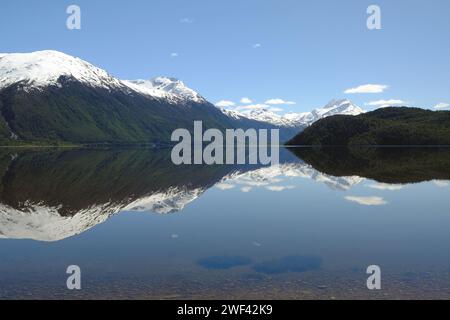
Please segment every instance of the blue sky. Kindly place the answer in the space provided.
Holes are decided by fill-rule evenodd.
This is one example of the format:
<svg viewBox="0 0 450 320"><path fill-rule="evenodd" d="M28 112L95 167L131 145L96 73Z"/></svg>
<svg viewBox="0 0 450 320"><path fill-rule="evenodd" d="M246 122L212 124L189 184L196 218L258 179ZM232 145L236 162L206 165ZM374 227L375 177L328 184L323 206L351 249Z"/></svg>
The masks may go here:
<svg viewBox="0 0 450 320"><path fill-rule="evenodd" d="M368 110L377 107L364 104L373 101L395 99L405 101L408 105L431 108L439 103L450 103L450 1L446 0L345 0L341 1L329 0L302 1L296 0L214 0L130 0L126 1L86 0L43 0L39 1L17 0L2 0L0 6L0 52L27 52L46 49L53 49L77 56L107 70L113 75L123 79L149 78L160 75L177 77L212 101L229 100L239 104L241 97L248 97L255 103L263 103L268 100L278 98L296 103L277 105L284 111L302 112L322 106L333 98L348 98ZM82 13L82 30L68 30L66 26L66 8L71 4L79 5ZM380 5L382 17L382 30L368 30L366 26L367 7L372 4ZM345 90L367 84L376 84L388 86L379 93L344 94Z"/></svg>

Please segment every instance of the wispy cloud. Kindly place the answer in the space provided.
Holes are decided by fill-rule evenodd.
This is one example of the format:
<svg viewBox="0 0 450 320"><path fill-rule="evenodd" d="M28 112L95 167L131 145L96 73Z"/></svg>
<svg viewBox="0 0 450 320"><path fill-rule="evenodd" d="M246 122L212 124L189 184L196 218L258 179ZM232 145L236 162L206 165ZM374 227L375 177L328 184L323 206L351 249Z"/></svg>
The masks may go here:
<svg viewBox="0 0 450 320"><path fill-rule="evenodd" d="M404 186L400 185L388 184L382 183L378 183L376 184L372 184L367 187L374 189L381 190L395 191L403 189Z"/></svg>
<svg viewBox="0 0 450 320"><path fill-rule="evenodd" d="M228 107L232 107L236 105L235 104L233 101L227 100L222 100L218 102L215 105L218 107L224 108Z"/></svg>
<svg viewBox="0 0 450 320"><path fill-rule="evenodd" d="M351 202L354 202L361 205L370 206L378 206L387 204L387 203L383 198L379 197L364 197L350 196L346 196L345 199Z"/></svg>
<svg viewBox="0 0 450 320"><path fill-rule="evenodd" d="M262 44L258 43L256 43L251 46L255 49L263 47L262 46Z"/></svg>
<svg viewBox="0 0 450 320"><path fill-rule="evenodd" d="M272 105L295 105L296 103L292 101L287 101L283 99L279 98L273 98L275 99L270 99L265 102L265 104Z"/></svg>
<svg viewBox="0 0 450 320"><path fill-rule="evenodd" d="M270 107L270 106L266 104L251 104L253 105L248 105L236 107L235 110L252 110L269 109Z"/></svg>
<svg viewBox="0 0 450 320"><path fill-rule="evenodd" d="M375 84L367 84L365 85L361 85L357 87L348 89L344 91L345 94L349 94L368 93L381 93L385 91L388 87L387 85Z"/></svg>
<svg viewBox="0 0 450 320"><path fill-rule="evenodd" d="M262 244L256 241L253 241L252 244L257 247L261 247L262 245Z"/></svg>
<svg viewBox="0 0 450 320"><path fill-rule="evenodd" d="M285 190L295 189L294 188L296 187L294 186L267 186L266 189L270 191L277 192L281 192Z"/></svg>
<svg viewBox="0 0 450 320"><path fill-rule="evenodd" d="M195 20L187 17L180 19L180 23L186 24L190 24L194 23Z"/></svg>
<svg viewBox="0 0 450 320"><path fill-rule="evenodd" d="M407 102L399 99L393 99L385 100L381 99L381 100L372 101L367 103L365 103L365 105L370 106L374 106L384 108L384 107L397 106L403 106L407 104Z"/></svg>
<svg viewBox="0 0 450 320"><path fill-rule="evenodd" d="M241 190L242 192L247 193L251 191L252 189L252 187L244 186L246 187L242 187Z"/></svg>
<svg viewBox="0 0 450 320"><path fill-rule="evenodd" d="M170 57L175 58L179 56L179 54L175 52L174 52L170 54Z"/></svg>
<svg viewBox="0 0 450 320"><path fill-rule="evenodd" d="M255 110L266 109L273 112L279 112L286 111L278 107L284 105L293 105L297 103L291 101L287 101L280 98L270 99L263 103L254 103L253 100L247 97L240 98L240 106L234 102L230 100L222 100L215 103L216 106L222 108L230 108L235 111L246 110Z"/></svg>
<svg viewBox="0 0 450 320"><path fill-rule="evenodd" d="M441 109L445 109L450 107L450 104L441 102L434 106L434 109L441 110Z"/></svg>

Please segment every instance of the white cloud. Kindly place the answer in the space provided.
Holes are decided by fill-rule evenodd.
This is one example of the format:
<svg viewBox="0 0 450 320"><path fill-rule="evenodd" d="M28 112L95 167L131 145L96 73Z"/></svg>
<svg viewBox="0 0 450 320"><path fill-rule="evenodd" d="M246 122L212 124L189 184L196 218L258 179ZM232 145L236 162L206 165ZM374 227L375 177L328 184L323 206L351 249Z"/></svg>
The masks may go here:
<svg viewBox="0 0 450 320"><path fill-rule="evenodd" d="M365 104L365 105L372 106L377 106L384 107L393 106L404 105L408 103L404 101L399 99L390 99L388 100L381 100L373 101L366 103Z"/></svg>
<svg viewBox="0 0 450 320"><path fill-rule="evenodd" d="M433 181L435 185L442 188L447 187L450 185L449 181L438 180L434 180L436 181Z"/></svg>
<svg viewBox="0 0 450 320"><path fill-rule="evenodd" d="M385 190L394 191L403 189L403 187L402 185L398 185L381 183L376 183L378 184L372 184L368 186L370 188L380 190Z"/></svg>
<svg viewBox="0 0 450 320"><path fill-rule="evenodd" d="M256 43L251 46L255 49L260 48L263 46L259 43Z"/></svg>
<svg viewBox="0 0 450 320"><path fill-rule="evenodd" d="M218 102L215 105L218 107L226 108L227 107L231 107L235 106L235 103L231 101L227 100L222 100Z"/></svg>
<svg viewBox="0 0 450 320"><path fill-rule="evenodd" d="M370 106L375 106L381 108L392 107L399 106L403 106L407 105L407 102L400 100L390 99L392 100L382 100L374 101L367 103L364 104Z"/></svg>
<svg viewBox="0 0 450 320"><path fill-rule="evenodd" d="M224 183L218 183L220 184L216 184L216 187L222 190L229 190L234 188L235 186L230 184Z"/></svg>
<svg viewBox="0 0 450 320"><path fill-rule="evenodd" d="M244 97L239 100L242 105L236 105L236 103L232 101L228 100L224 100L218 101L215 105L221 108L231 108L236 111L245 110L255 110L266 109L275 113L284 111L285 110L277 106L286 105L292 105L296 103L291 101L286 101L280 98L267 100L265 103L253 103L253 100L247 97Z"/></svg>
<svg viewBox="0 0 450 320"><path fill-rule="evenodd" d="M344 198L350 202L354 202L361 205L372 206L378 206L387 204L387 203L383 198L379 197L362 197L352 196L348 196Z"/></svg>
<svg viewBox="0 0 450 320"><path fill-rule="evenodd" d="M266 189L268 189L270 191L277 192L281 192L285 190L295 189L294 188L296 187L294 186L267 186Z"/></svg>
<svg viewBox="0 0 450 320"><path fill-rule="evenodd" d="M244 104L249 104L253 103L253 101L247 97L244 97L239 101Z"/></svg>
<svg viewBox="0 0 450 320"><path fill-rule="evenodd" d="M278 98L274 98L276 99L270 99L265 102L265 104L272 105L295 105L296 103L292 101L286 101L282 99Z"/></svg>
<svg viewBox="0 0 450 320"><path fill-rule="evenodd" d="M180 23L189 24L194 23L194 20L190 18L186 18L188 17L180 19Z"/></svg>
<svg viewBox="0 0 450 320"><path fill-rule="evenodd" d="M389 87L387 85L373 84L365 84L367 85L362 85L357 87L348 89L344 91L345 94L349 94L366 93L381 93Z"/></svg>
<svg viewBox="0 0 450 320"><path fill-rule="evenodd" d="M252 105L240 106L235 109L238 110L253 110L266 109L270 108L270 106L266 104L254 104Z"/></svg>
<svg viewBox="0 0 450 320"><path fill-rule="evenodd" d="M247 193L251 191L252 189L252 187L249 187L245 186L247 187L242 187L241 190L242 192Z"/></svg>
<svg viewBox="0 0 450 320"><path fill-rule="evenodd" d="M171 52L170 57L175 58L179 56L179 54L175 52L173 53L172 54Z"/></svg>
<svg viewBox="0 0 450 320"><path fill-rule="evenodd" d="M441 102L434 106L434 109L440 110L443 109L450 107L450 104Z"/></svg>

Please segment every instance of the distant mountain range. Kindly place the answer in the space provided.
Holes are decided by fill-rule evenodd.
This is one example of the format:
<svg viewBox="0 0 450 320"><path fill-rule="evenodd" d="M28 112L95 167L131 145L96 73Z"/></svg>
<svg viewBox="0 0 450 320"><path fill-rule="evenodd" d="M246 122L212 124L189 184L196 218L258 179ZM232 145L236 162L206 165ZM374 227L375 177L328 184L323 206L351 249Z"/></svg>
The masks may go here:
<svg viewBox="0 0 450 320"><path fill-rule="evenodd" d="M367 145L390 146L394 145L398 146L403 145L413 146L420 145L450 145L450 111L433 111L416 108L398 107L388 107L355 116L338 115L326 118L316 122L288 142L289 145L341 146L354 145Z"/></svg>
<svg viewBox="0 0 450 320"><path fill-rule="evenodd" d="M280 129L280 137L284 142L316 121L330 115L341 114L354 115L359 114L364 111L347 100L333 101L323 108L310 112L281 116L268 110L255 110L251 112L230 111L217 108L198 93L184 85L181 81L173 78L159 77L149 80L121 80L85 61L56 51L39 51L30 53L0 54L0 141L7 144L33 143L118 144L151 143L164 144L169 142L172 131L178 128L192 128L194 120L202 120L205 128Z"/></svg>
<svg viewBox="0 0 450 320"><path fill-rule="evenodd" d="M267 109L262 108L253 110L241 111L222 109L229 116L236 118L247 118L262 122L270 123L282 127L305 128L317 121L324 118L335 115L349 115L353 116L361 114L365 112L363 109L357 106L347 99L342 99L340 100L331 100L326 106L314 110L310 112L296 113L289 113L283 116L280 115Z"/></svg>

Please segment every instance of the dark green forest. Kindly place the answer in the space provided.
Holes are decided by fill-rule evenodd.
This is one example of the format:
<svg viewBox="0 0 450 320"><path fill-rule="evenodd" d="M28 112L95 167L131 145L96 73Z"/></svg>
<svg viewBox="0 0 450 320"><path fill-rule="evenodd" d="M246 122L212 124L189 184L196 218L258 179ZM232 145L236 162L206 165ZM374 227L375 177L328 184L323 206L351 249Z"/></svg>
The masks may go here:
<svg viewBox="0 0 450 320"><path fill-rule="evenodd" d="M278 127L250 119L235 119L227 116L209 102L168 103L164 100L119 90L111 91L99 88L92 88L70 79L60 79L61 87L49 87L44 90L27 90L19 83L0 91L0 144L5 145L104 145L171 144L171 134L175 129L186 128L192 132L194 121L202 121L205 130L209 128L216 128L220 130L240 128L273 129ZM281 140L285 141L293 137L297 129L287 128L280 131Z"/></svg>
<svg viewBox="0 0 450 320"><path fill-rule="evenodd" d="M390 107L380 109L356 116L350 116L338 115L322 119L306 129L288 142L288 145L345 146L343 145L450 145L450 111L433 111L416 108L398 107Z"/></svg>

